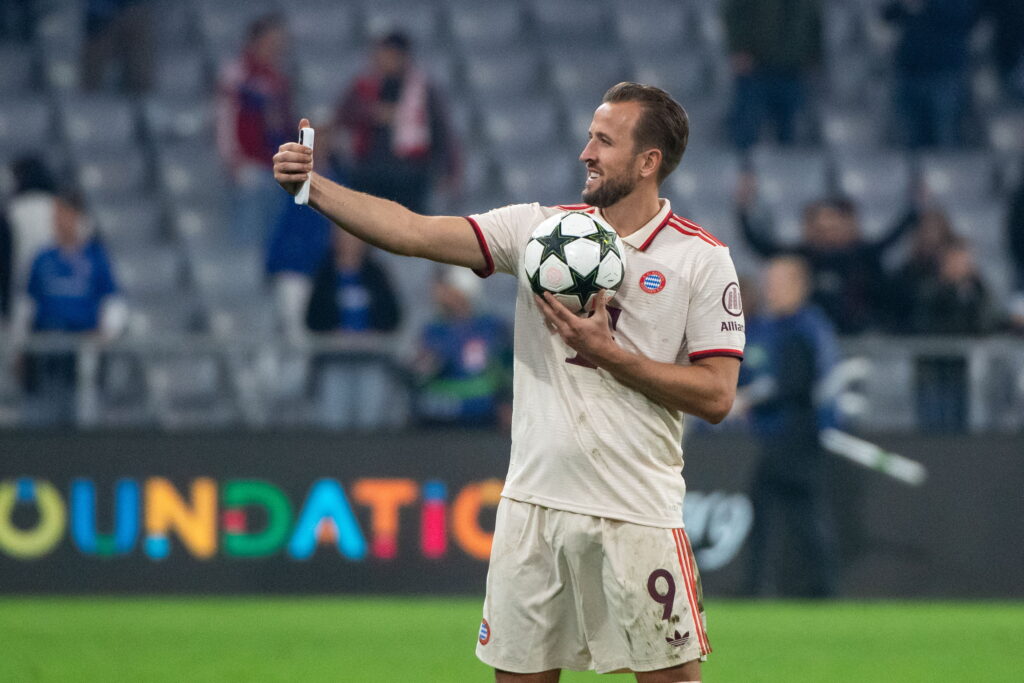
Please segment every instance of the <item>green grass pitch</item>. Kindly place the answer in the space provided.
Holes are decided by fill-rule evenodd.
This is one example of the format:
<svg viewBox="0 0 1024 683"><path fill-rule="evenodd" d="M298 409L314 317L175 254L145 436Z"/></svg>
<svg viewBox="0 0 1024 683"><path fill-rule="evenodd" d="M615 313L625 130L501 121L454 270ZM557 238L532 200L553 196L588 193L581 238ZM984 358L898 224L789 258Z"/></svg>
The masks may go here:
<svg viewBox="0 0 1024 683"><path fill-rule="evenodd" d="M70 598L50 597L0 598L0 682L57 681L292 681L489 681L493 675L473 655L482 601L469 598L361 598L335 596L300 598ZM714 651L704 670L706 682L808 681L826 682L982 680L988 682L1024 680L1024 603L925 603L903 602L855 603L750 602L709 600L709 631ZM594 681L594 673L566 673L562 681ZM600 678L616 681L634 680L617 675Z"/></svg>

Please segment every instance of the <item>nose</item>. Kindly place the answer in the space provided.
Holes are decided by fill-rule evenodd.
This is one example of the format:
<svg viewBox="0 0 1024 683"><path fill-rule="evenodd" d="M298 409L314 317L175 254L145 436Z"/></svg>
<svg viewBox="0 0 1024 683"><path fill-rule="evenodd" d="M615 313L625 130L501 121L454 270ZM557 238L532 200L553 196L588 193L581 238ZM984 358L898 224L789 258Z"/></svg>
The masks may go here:
<svg viewBox="0 0 1024 683"><path fill-rule="evenodd" d="M579 160L585 163L596 160L596 157L593 150L594 144L593 138L587 142L587 143L579 155Z"/></svg>

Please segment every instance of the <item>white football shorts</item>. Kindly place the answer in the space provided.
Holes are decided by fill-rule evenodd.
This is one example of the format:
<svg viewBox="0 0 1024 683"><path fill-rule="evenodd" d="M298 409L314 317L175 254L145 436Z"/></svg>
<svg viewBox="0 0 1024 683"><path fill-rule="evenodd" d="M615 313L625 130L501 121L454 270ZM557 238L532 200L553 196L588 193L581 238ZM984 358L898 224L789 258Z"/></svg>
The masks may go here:
<svg viewBox="0 0 1024 683"><path fill-rule="evenodd" d="M552 669L595 670L600 673L623 671L653 671L704 658L711 651L705 628L700 579L684 529L659 528L562 511L502 498L498 507L483 613L476 652L479 659L495 668L516 673L534 673Z"/></svg>

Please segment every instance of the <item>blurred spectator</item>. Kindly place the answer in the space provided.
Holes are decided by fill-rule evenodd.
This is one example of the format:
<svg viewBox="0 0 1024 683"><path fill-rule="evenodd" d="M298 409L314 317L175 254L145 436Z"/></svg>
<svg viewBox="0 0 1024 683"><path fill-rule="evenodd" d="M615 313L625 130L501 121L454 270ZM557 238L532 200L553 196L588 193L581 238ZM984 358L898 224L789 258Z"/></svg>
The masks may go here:
<svg viewBox="0 0 1024 683"><path fill-rule="evenodd" d="M418 385L415 401L415 413L419 424L437 426L509 426L511 418L511 336L505 323L497 317L476 311L482 287L478 276L466 269L453 267L444 270L434 285L434 298L439 316L423 330L414 369Z"/></svg>
<svg viewBox="0 0 1024 683"><path fill-rule="evenodd" d="M953 146L961 143L961 123L969 103L968 39L977 17L978 0L894 0L883 7L883 17L897 28L900 34L895 59L895 106L898 119L898 130L904 138L902 142L912 148L928 146Z"/></svg>
<svg viewBox="0 0 1024 683"><path fill-rule="evenodd" d="M761 455L750 490L754 513L746 587L751 595L763 595L771 591L772 568L782 566L775 553L783 547L787 529L792 532L802 552L801 566L806 568L805 581L797 582L775 571L779 589L800 582L795 591L808 597L829 597L837 592L838 564L834 526L831 518L829 463L820 443L819 431L832 425L832 413L815 403L816 389L839 361L838 344L833 327L819 309L809 303L811 275L808 265L800 256L782 256L771 259L764 269L759 297L762 313L748 317L746 356L734 411L748 413L752 430L759 440Z"/></svg>
<svg viewBox="0 0 1024 683"><path fill-rule="evenodd" d="M1019 0L980 0L982 15L990 20L993 31L993 58L1005 93L1018 99L1024 99L1024 4Z"/></svg>
<svg viewBox="0 0 1024 683"><path fill-rule="evenodd" d="M53 244L54 232L55 182L47 166L38 158L30 156L17 159L11 166L14 182L14 194L8 204L6 214L11 233L12 254L11 291L24 291L32 262L42 249Z"/></svg>
<svg viewBox="0 0 1024 683"><path fill-rule="evenodd" d="M449 192L457 192L460 179L460 161L457 142L449 125L443 101L438 90L412 59L410 39L404 33L396 32L383 37L375 45L367 72L356 78L340 102L333 128L346 130L351 137L350 184L354 189L393 200L416 212L425 212L432 181L438 174L442 174L442 183Z"/></svg>
<svg viewBox="0 0 1024 683"><path fill-rule="evenodd" d="M789 247L770 235L770 221L764 215L754 216L754 190L750 177L741 180L737 207L741 229L750 246L763 257L771 257L789 252L802 256L809 263L813 277L812 301L821 307L841 334L861 333L877 323L886 293L882 260L885 252L899 240L916 221L916 211L911 211L879 240L868 241L861 235L856 207L849 199L838 197L817 201L805 207L803 218L803 242Z"/></svg>
<svg viewBox="0 0 1024 683"><path fill-rule="evenodd" d="M888 289L887 304L891 331L899 333L913 333L923 331L919 328L920 306L927 292L939 278L939 273L944 254L957 238L947 215L944 211L932 208L922 212L910 235L910 247L908 256L891 277Z"/></svg>
<svg viewBox="0 0 1024 683"><path fill-rule="evenodd" d="M961 238L955 237L941 251L937 265L937 277L923 282L911 313L911 324L915 331L928 334L980 334L992 331L996 325L995 310L991 296L981 277L968 244Z"/></svg>
<svg viewBox="0 0 1024 683"><path fill-rule="evenodd" d="M809 72L820 64L822 49L820 0L725 0L724 16L731 66L734 77L734 98L731 120L733 142L741 149L749 148L759 140L764 124L771 124L775 139L784 145L795 142L797 124L806 102L806 83Z"/></svg>
<svg viewBox="0 0 1024 683"><path fill-rule="evenodd" d="M400 310L396 294L385 271L374 259L372 247L339 228L331 232L332 250L316 273L307 319L308 326L312 331L347 335L395 331L400 321ZM326 353L318 357L320 424L333 429L382 427L395 412L390 386L391 373L388 359Z"/></svg>
<svg viewBox="0 0 1024 683"><path fill-rule="evenodd" d="M1010 314L1011 325L1018 330L1024 332L1024 180L1021 180L1011 199L1007 223L1008 240L1016 278L1016 291L1013 296Z"/></svg>
<svg viewBox="0 0 1024 683"><path fill-rule="evenodd" d="M391 332L397 328L400 318L400 311L397 297L385 270L373 259L373 248L341 229L331 231L332 249L323 260L315 276L307 317L308 328L316 332L342 331L347 332Z"/></svg>
<svg viewBox="0 0 1024 683"><path fill-rule="evenodd" d="M83 61L83 89L90 91L101 89L108 80L108 69L113 62L119 68L117 81L125 92L142 93L149 89L152 79L154 50L151 38L151 22L149 0L87 0L85 10L85 45Z"/></svg>
<svg viewBox="0 0 1024 683"><path fill-rule="evenodd" d="M233 235L240 243L257 243L266 240L286 200L277 189L271 170L273 156L281 144L295 137L291 83L285 72L285 58L288 42L283 18L277 14L267 14L250 23L241 56L224 68L219 79L217 141L219 151L233 185Z"/></svg>
<svg viewBox="0 0 1024 683"><path fill-rule="evenodd" d="M16 304L10 343L30 394L38 399L32 414L48 421L68 422L73 419L76 360L74 351L34 352L21 356L29 332L96 333L107 339L118 335L126 324L127 310L119 294L107 253L102 243L89 231L78 195L67 194L55 201L52 226L55 246L42 250L33 261L27 285Z"/></svg>
<svg viewBox="0 0 1024 683"><path fill-rule="evenodd" d="M306 319L313 287L314 276L331 251L331 224L327 218L309 208L287 201L269 241L267 250L266 271L271 279L278 318L281 329L289 340L296 342L302 340L307 330Z"/></svg>

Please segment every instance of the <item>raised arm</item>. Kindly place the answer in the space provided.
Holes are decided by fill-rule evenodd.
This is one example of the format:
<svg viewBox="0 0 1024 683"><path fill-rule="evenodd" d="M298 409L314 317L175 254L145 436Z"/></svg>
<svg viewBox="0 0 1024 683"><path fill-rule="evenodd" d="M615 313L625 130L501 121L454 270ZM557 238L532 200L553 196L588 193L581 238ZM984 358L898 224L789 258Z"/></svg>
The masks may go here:
<svg viewBox="0 0 1024 683"><path fill-rule="evenodd" d="M394 202L351 190L313 172L313 157L310 149L297 143L284 143L273 157L275 180L293 196L307 177L311 178L309 204L340 227L370 244L396 254L420 257L439 262L464 266L479 270L488 266L474 227L464 218L449 216L426 216L415 213ZM308 120L302 119L300 127L309 126Z"/></svg>

